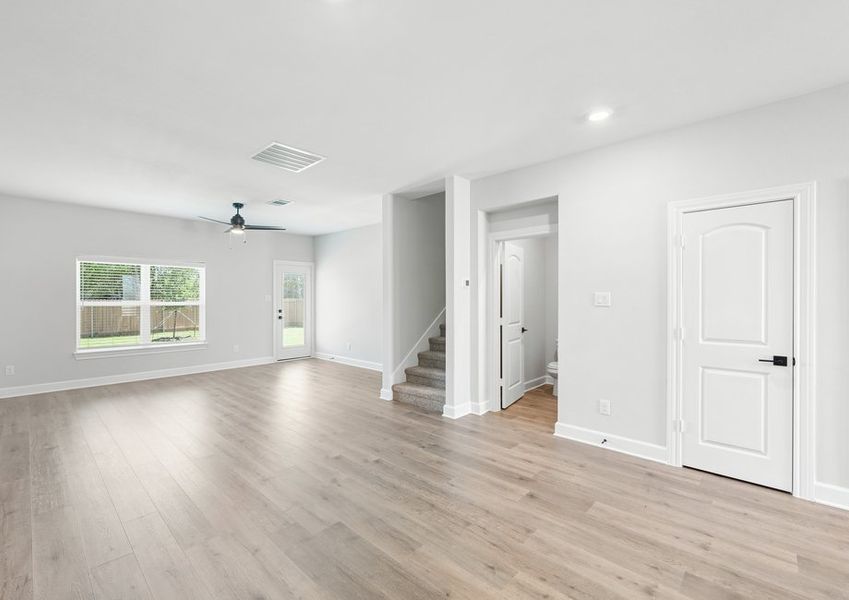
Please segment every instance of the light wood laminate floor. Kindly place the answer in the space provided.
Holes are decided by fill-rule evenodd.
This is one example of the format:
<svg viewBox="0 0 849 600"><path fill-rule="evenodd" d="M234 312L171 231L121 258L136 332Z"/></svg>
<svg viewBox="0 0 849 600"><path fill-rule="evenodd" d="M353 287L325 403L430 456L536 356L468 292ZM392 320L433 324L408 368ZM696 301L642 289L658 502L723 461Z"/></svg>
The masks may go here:
<svg viewBox="0 0 849 600"><path fill-rule="evenodd" d="M312 360L66 392L0 401L0 598L82 598L253 599L268 598L414 599L437 598L849 598L849 513L796 500L785 494L694 471L672 468L552 437L555 399L542 391L532 393L505 412L453 421L404 405L378 400L379 374L331 363Z"/></svg>

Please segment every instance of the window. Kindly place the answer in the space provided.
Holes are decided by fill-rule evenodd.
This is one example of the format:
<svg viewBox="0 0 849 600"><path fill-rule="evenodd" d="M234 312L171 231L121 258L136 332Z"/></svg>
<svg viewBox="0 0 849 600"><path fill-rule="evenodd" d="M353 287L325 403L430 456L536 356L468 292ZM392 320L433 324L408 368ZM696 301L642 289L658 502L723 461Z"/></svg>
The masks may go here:
<svg viewBox="0 0 849 600"><path fill-rule="evenodd" d="M200 265L178 265L109 261L78 260L77 331L77 350L81 352L115 348L156 347L205 341L205 268Z"/></svg>

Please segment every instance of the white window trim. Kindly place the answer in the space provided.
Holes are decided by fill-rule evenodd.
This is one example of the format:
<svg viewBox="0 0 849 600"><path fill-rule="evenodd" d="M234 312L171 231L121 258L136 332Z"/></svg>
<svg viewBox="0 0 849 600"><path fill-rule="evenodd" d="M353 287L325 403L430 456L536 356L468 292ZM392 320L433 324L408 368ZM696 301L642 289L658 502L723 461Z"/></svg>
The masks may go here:
<svg viewBox="0 0 849 600"><path fill-rule="evenodd" d="M76 260L76 287L75 295L76 315L75 346L74 355L77 360L115 356L131 356L203 349L207 348L206 325L206 263L194 261L123 258L95 256L79 256ZM83 303L80 297L80 265L84 262L92 262L118 264L137 264L143 266L167 266L196 268L200 270L199 291L199 302L178 303L150 301L150 270L141 268L141 298L137 301L126 302L118 301L101 303L105 305L124 306L130 304L141 306L161 306L177 304L188 304L200 306L199 339L189 342L162 344L155 344L150 341L150 311L140 311L140 336L142 343L137 345L96 348L80 348L81 323L80 314Z"/></svg>
<svg viewBox="0 0 849 600"><path fill-rule="evenodd" d="M109 348L78 349L73 353L77 360L124 356L139 356L143 355L206 349L208 345L207 341L200 341L196 342L192 342L152 345L146 346L125 346Z"/></svg>

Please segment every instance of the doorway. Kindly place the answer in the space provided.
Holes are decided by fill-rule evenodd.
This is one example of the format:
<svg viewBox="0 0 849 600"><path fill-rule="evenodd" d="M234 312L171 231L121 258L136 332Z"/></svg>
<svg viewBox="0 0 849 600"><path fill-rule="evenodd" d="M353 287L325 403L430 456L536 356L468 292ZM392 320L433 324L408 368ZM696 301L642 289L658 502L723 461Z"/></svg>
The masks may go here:
<svg viewBox="0 0 849 600"><path fill-rule="evenodd" d="M684 218L683 281L682 315L685 338L683 357L683 437L682 460L684 465L786 491L792 489L793 379L793 213L792 200L687 213Z"/></svg>
<svg viewBox="0 0 849 600"><path fill-rule="evenodd" d="M528 410L541 417L550 413L552 423L556 422L556 400L554 392L557 373L557 237L551 231L542 231L537 235L499 240L495 244L496 295L494 305L496 316L491 338L496 342L498 409L504 410L516 405L518 410Z"/></svg>
<svg viewBox="0 0 849 600"><path fill-rule="evenodd" d="M813 493L813 299L813 240L814 188L811 184L670 204L670 364L669 413L672 419L668 444L670 464L690 467L789 492L808 499Z"/></svg>
<svg viewBox="0 0 849 600"><path fill-rule="evenodd" d="M313 264L309 263L274 261L274 356L277 361L311 356L313 345Z"/></svg>

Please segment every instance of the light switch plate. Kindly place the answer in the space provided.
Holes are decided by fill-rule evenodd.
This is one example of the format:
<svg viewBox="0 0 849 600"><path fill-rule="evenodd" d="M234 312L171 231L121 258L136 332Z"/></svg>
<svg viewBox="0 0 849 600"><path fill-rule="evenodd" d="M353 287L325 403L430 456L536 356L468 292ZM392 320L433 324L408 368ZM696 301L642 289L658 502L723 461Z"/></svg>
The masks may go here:
<svg viewBox="0 0 849 600"><path fill-rule="evenodd" d="M599 307L612 307L612 297L611 292L594 292L594 306Z"/></svg>
<svg viewBox="0 0 849 600"><path fill-rule="evenodd" d="M610 400L600 399L599 402L599 413L606 416L611 416L611 404Z"/></svg>

